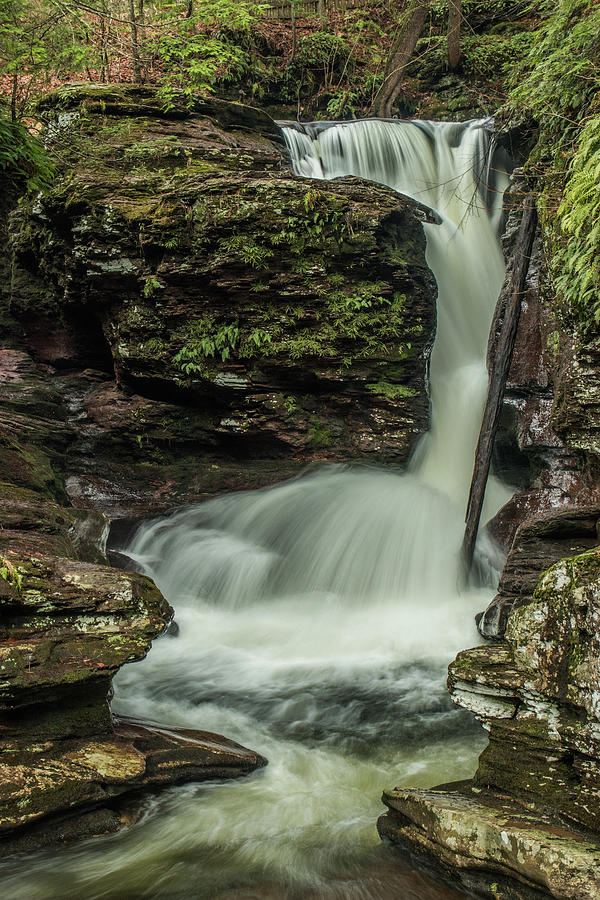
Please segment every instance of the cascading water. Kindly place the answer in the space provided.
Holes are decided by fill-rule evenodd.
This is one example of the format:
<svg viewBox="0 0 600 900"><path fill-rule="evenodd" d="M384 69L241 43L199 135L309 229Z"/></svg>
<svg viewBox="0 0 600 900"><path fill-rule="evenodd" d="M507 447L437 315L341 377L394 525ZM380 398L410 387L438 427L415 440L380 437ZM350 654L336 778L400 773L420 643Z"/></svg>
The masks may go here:
<svg viewBox="0 0 600 900"><path fill-rule="evenodd" d="M351 174L382 183L427 205L438 213L440 224L426 224L427 258L438 284L438 322L436 339L431 358L432 427L413 459L412 468L424 482L438 489L461 507L465 506L487 385L485 357L492 312L504 275L504 262L498 238L502 208L502 194L508 182L505 172L493 166L493 144L486 119L465 124L368 120L325 127L319 124L284 129L284 133L296 174L328 179ZM488 512L497 510L507 494L494 480L488 488Z"/></svg>
<svg viewBox="0 0 600 900"><path fill-rule="evenodd" d="M146 661L121 671L115 682L117 712L220 732L263 753L271 764L243 782L177 788L149 802L146 818L121 835L65 851L59 859L41 856L7 883L13 897L65 897L65 878L72 897L309 897L447 900L455 895L409 867L379 842L375 828L381 788L395 784L425 786L470 775L483 740L468 716L453 708L444 690L445 668L456 651L476 640L472 615L489 600L488 588L457 590L458 555L474 449L486 388L485 352L492 310L505 272L498 237L505 174L493 170L490 133L483 121L463 125L368 121L284 128L296 174L324 178L353 174L389 185L436 210L440 223L426 225L429 262L439 285L437 336L431 359L432 428L418 446L408 472L329 466L269 490L226 496L143 525L126 551L151 575L174 606L181 633L158 640ZM492 513L508 493L493 481L486 502Z"/></svg>

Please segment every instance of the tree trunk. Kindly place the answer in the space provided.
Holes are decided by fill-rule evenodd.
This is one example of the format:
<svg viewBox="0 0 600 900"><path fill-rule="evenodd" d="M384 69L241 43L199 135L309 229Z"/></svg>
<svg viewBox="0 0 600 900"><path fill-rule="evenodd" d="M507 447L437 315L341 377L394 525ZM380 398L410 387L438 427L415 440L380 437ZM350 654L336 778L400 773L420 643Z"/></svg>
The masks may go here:
<svg viewBox="0 0 600 900"><path fill-rule="evenodd" d="M142 84L142 74L138 36L138 23L136 13L134 0L129 0L130 29L132 50L132 56L134 76L135 83Z"/></svg>
<svg viewBox="0 0 600 900"><path fill-rule="evenodd" d="M458 67L460 63L461 57L460 38L461 34L462 10L462 0L448 0L449 10L447 43L448 45L448 63L450 70L455 71Z"/></svg>
<svg viewBox="0 0 600 900"><path fill-rule="evenodd" d="M11 94L11 121L16 123L17 119L17 105L18 83L18 75L16 71L13 74Z"/></svg>
<svg viewBox="0 0 600 900"><path fill-rule="evenodd" d="M400 24L398 33L393 43L386 66L383 82L374 100L372 114L379 117L391 117L392 107L400 92L402 79L404 71L411 58L427 17L431 0L412 0L409 5Z"/></svg>
<svg viewBox="0 0 600 900"><path fill-rule="evenodd" d="M145 15L144 0L138 0L138 14L139 34L142 44L146 41L146 24Z"/></svg>
<svg viewBox="0 0 600 900"><path fill-rule="evenodd" d="M296 58L297 44L296 15L295 6L295 0L291 0L290 5L290 15L292 27L292 52L291 59L292 61Z"/></svg>
<svg viewBox="0 0 600 900"><path fill-rule="evenodd" d="M497 305L505 304L500 331L490 371L488 394L475 456L473 475L466 514L466 525L462 550L465 577L468 577L472 562L491 461L494 442L500 416L506 383L510 368L520 315L521 301L526 285L526 281L537 223L537 213L532 194L525 199L524 211L512 264L512 271L508 291L502 290ZM492 326L498 320L495 314Z"/></svg>

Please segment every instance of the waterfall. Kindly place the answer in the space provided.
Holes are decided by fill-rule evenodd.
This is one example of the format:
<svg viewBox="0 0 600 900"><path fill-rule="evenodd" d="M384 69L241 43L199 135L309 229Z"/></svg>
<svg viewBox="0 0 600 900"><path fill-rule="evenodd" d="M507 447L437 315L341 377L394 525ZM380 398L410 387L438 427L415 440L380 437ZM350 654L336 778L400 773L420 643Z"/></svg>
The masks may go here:
<svg viewBox="0 0 600 900"><path fill-rule="evenodd" d="M485 121L461 124L366 121L285 127L284 132L297 175L324 178L353 174L385 184L435 209L440 223L427 225L427 256L439 286L437 335L431 359L432 428L418 446L407 471L330 465L270 489L224 496L144 524L124 550L150 574L175 608L180 635L159 638L145 661L121 670L115 680L115 710L125 714L223 733L266 755L270 766L241 782L180 787L150 802L144 821L117 838L70 850L15 875L13 897L62 898L66 882L77 896L242 897L443 900L456 896L447 885L437 885L409 867L379 841L375 828L382 788L397 784L420 787L471 776L484 737L469 715L452 707L444 687L447 664L458 650L477 642L472 616L490 600L488 587L457 589L457 564L474 449L486 388L485 352L492 311L505 272L498 239L502 192L507 182ZM488 513L498 507L506 489L492 481L487 494Z"/></svg>
<svg viewBox="0 0 600 900"><path fill-rule="evenodd" d="M498 237L502 214L502 196L508 181L501 154L495 150L487 119L464 124L368 120L355 122L284 127L284 135L296 174L325 179L354 175L384 184L430 207L438 214L440 224L426 224L427 259L439 285L437 334L431 360L432 427L415 454L411 468L427 483L445 493L458 505L466 505L476 443L487 387L486 350L492 312L506 271ZM508 494L492 479L484 515L497 510Z"/></svg>

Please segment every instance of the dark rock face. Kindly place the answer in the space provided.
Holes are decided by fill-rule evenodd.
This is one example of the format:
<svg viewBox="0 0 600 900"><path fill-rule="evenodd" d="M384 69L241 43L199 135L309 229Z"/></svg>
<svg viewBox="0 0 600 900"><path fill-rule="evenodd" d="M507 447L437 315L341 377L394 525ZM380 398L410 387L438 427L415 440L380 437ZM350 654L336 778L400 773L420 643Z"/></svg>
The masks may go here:
<svg viewBox="0 0 600 900"><path fill-rule="evenodd" d="M501 422L495 449L495 471L503 480L519 489L486 527L508 554L497 595L478 621L480 632L486 638L502 638L508 613L515 602L519 605L529 602L538 579L544 570L563 556L571 555L596 545L595 523L587 521L600 501L600 482L596 476L597 462L589 447L565 440L557 425L558 397L566 377L565 368L567 359L571 360L571 371L578 368L573 342L557 330L557 323L548 298L548 277L541 240L539 235L534 245L515 348L507 385ZM517 177L508 196L510 209L504 241L506 254L509 258L519 223L518 204L524 193ZM495 327L492 332L488 354L493 353ZM584 415L582 404L577 415Z"/></svg>
<svg viewBox="0 0 600 900"><path fill-rule="evenodd" d="M513 607L519 608L531 602L537 584L543 572L561 558L577 554L597 546L599 541L598 532L600 510L599 506L571 507L525 521L518 529L504 567L496 596L485 611L477 625L483 637L499 639L504 636L508 615Z"/></svg>
<svg viewBox="0 0 600 900"><path fill-rule="evenodd" d="M494 468L497 475L516 488L516 493L487 526L489 531L508 553L520 524L541 514L576 503L583 505L599 501L598 482L583 451L571 442L567 442L556 427L556 386L560 380L558 361L560 343L566 340L556 321L549 295L548 277L541 236L537 236L534 246L527 281L527 289L522 301L519 328L507 384L501 420L495 448ZM520 202L525 194L517 176L507 196L509 215L503 242L506 257L510 260L520 220ZM488 353L492 353L497 328L493 330Z"/></svg>
<svg viewBox="0 0 600 900"><path fill-rule="evenodd" d="M120 721L114 726L108 703L112 678L123 664L144 658L154 638L166 629L173 612L152 581L145 576L109 568L104 550L109 522L102 513L66 506L65 451L75 439L57 389L49 383L48 373L22 351L0 350L0 450L3 462L3 479L0 485L0 617L0 854L117 829L132 819L106 804L133 791L179 781L243 775L266 763L261 757L218 736L165 729ZM69 823L57 825L57 817L84 815L83 831Z"/></svg>
<svg viewBox="0 0 600 900"><path fill-rule="evenodd" d="M351 178L325 183L292 177L286 168L280 131L264 113L217 101L162 111L152 90L139 88L86 88L65 90L47 102L57 154L68 142L67 161L51 195L15 214L11 228L14 259L11 306L37 359L71 372L59 385L77 422L80 445L73 445L68 492L78 506L93 506L116 514L153 510L221 490L268 483L315 459L405 461L428 422L426 367L435 321L435 284L424 260L423 207L386 189ZM71 370L93 367L76 381Z"/></svg>

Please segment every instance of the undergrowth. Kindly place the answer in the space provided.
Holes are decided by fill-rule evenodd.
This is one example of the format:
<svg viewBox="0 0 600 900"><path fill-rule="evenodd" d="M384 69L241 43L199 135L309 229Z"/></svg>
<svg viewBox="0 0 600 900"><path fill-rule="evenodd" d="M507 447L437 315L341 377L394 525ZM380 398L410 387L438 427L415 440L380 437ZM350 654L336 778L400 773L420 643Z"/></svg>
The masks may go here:
<svg viewBox="0 0 600 900"><path fill-rule="evenodd" d="M54 167L47 155L43 145L20 123L13 121L0 110L0 172L9 184L16 188L25 187L32 190L37 190L48 186L53 177Z"/></svg>
<svg viewBox="0 0 600 900"><path fill-rule="evenodd" d="M585 334L598 330L600 318L600 193L598 186L600 175L600 3L596 0L562 0L558 8L545 2L541 7L545 17L529 52L512 71L512 86L508 107L514 121L522 120L525 113L538 123L539 136L525 169L538 191L538 207L546 241L552 277L558 292L557 311L565 322L576 326Z"/></svg>

